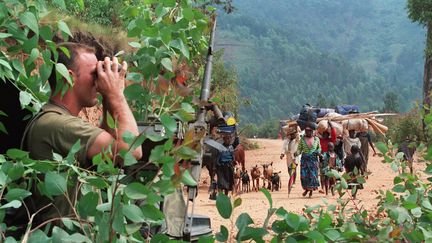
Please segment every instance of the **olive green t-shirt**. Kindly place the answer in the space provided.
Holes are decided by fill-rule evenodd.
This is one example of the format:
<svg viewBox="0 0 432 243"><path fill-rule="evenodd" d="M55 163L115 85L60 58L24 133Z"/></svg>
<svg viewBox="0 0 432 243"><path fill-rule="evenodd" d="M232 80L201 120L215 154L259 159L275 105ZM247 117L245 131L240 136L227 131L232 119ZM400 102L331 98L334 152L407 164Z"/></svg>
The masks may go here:
<svg viewBox="0 0 432 243"><path fill-rule="evenodd" d="M97 136L103 131L102 129L82 120L81 118L71 115L69 111L65 108L52 103L48 103L42 107L43 115L36 119L34 123L29 129L26 139L26 144L32 159L47 159L51 160L53 157L53 152L61 155L64 157L68 154L73 145L80 139L80 148L75 155L81 166L85 167L87 159L87 152Z"/></svg>
<svg viewBox="0 0 432 243"><path fill-rule="evenodd" d="M89 148L95 140L95 138L104 130L74 116L65 108L52 103L47 103L42 108L40 116L35 118L33 124L30 123L26 137L26 147L30 153L31 159L44 160L53 160L53 152L66 157L69 152L75 143L80 139L80 147L75 156L81 167L86 168L92 165L87 161L91 161L87 157L87 152ZM54 204L36 215L34 221L35 225L51 218L62 217L72 214L71 206L63 195L54 197L52 201L46 197L41 195L38 189L33 188L32 195L28 203L31 211L36 211L52 202ZM76 191L79 188L77 178L73 176L69 178L68 193L72 202L75 200Z"/></svg>

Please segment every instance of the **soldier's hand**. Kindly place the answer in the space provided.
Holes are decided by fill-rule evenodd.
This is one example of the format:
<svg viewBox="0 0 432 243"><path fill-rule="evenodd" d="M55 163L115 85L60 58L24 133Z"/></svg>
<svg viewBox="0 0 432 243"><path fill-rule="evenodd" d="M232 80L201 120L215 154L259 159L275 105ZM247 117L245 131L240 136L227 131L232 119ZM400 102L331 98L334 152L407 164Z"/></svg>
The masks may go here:
<svg viewBox="0 0 432 243"><path fill-rule="evenodd" d="M111 62L110 57L105 57L104 61L99 61L97 65L97 75L98 77L96 81L96 87L98 92L100 92L103 97L111 98L122 95L125 87L125 76L127 69L127 63L123 61L121 70L119 72L118 67L119 69L118 59L114 56Z"/></svg>

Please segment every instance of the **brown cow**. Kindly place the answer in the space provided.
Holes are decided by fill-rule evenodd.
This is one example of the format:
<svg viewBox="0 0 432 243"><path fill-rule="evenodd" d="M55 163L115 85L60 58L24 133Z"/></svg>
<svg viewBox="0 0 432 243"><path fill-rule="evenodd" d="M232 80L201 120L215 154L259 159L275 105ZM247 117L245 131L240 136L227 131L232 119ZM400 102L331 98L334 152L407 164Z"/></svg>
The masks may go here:
<svg viewBox="0 0 432 243"><path fill-rule="evenodd" d="M245 153L244 146L242 144L238 144L234 151L234 156L236 163L240 164L241 166L242 171L245 171Z"/></svg>
<svg viewBox="0 0 432 243"><path fill-rule="evenodd" d="M271 190L272 183L271 182L271 177L273 174L273 168L272 166L273 162L269 163L271 164L263 164L263 185L264 189L265 187L266 180L268 184L267 189L270 190Z"/></svg>
<svg viewBox="0 0 432 243"><path fill-rule="evenodd" d="M259 189L259 179L261 175L261 172L257 164L256 166L251 169L252 184L252 190L258 191Z"/></svg>

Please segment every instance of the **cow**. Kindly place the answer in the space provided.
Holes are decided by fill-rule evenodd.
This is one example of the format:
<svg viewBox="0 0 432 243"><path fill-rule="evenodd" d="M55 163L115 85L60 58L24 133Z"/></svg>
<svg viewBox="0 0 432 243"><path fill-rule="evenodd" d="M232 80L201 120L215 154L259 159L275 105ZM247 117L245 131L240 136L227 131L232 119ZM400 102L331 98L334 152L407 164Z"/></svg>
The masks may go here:
<svg viewBox="0 0 432 243"><path fill-rule="evenodd" d="M241 173L242 188L242 192L249 192L251 191L250 186L250 178L247 170L243 171Z"/></svg>
<svg viewBox="0 0 432 243"><path fill-rule="evenodd" d="M263 185L264 189L265 187L266 180L268 184L267 189L270 190L271 190L271 177L273 174L273 168L272 166L273 162L272 162L268 164L263 164Z"/></svg>
<svg viewBox="0 0 432 243"><path fill-rule="evenodd" d="M245 171L245 150L243 145L242 144L238 144L235 149L234 152L234 156L236 163L241 165L242 172L243 171Z"/></svg>
<svg viewBox="0 0 432 243"><path fill-rule="evenodd" d="M233 191L234 193L238 193L240 191L240 187L241 183L240 183L242 180L242 173L243 173L240 169L238 165L237 164L234 168L234 186Z"/></svg>
<svg viewBox="0 0 432 243"><path fill-rule="evenodd" d="M259 180L261 176L261 172L258 166L258 164L251 169L251 175L252 181L253 187L252 185L252 190L258 191L259 189Z"/></svg>

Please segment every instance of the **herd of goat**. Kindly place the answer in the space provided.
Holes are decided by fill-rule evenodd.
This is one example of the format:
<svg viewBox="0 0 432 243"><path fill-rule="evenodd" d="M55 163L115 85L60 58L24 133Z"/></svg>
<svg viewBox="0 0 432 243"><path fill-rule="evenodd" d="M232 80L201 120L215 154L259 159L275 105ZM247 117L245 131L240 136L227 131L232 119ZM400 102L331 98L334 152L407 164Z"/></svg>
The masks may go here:
<svg viewBox="0 0 432 243"><path fill-rule="evenodd" d="M248 170L242 168L238 165L235 166L234 173L234 193L243 192L258 191L260 187L260 180L262 180L262 187L272 191L278 191L281 187L281 183L279 173L280 175L281 171L277 172L273 172L273 162L267 164L263 164L263 170L262 174L258 165L255 165L251 170L249 176ZM252 182L252 189L251 186L251 180Z"/></svg>

